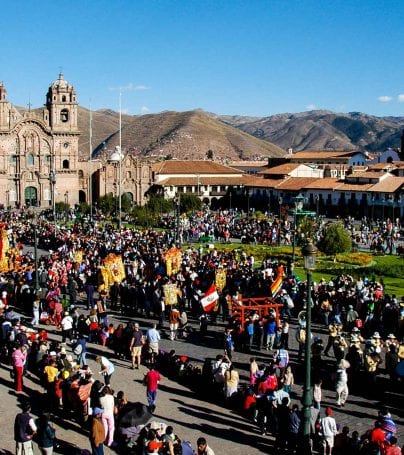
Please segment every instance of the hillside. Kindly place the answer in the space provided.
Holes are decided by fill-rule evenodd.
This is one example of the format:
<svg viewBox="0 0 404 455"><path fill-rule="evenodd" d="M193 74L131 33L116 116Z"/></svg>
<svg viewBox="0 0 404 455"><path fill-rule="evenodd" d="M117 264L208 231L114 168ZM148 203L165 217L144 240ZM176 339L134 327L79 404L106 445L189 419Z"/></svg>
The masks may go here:
<svg viewBox="0 0 404 455"><path fill-rule="evenodd" d="M378 117L356 112L343 114L320 110L294 114L287 113L264 117L224 116L218 116L224 122L258 138L271 142L286 150L292 147L294 151L309 150L324 150L328 149L343 150L363 149L369 151L383 150L389 147L396 148L400 146L400 137L404 128L404 117Z"/></svg>
<svg viewBox="0 0 404 455"><path fill-rule="evenodd" d="M281 148L248 134L201 111L191 111L187 112L167 112L138 116L122 116L122 147L134 155L144 157L163 157L170 156L174 158L205 159L210 150L216 160L254 159L264 156L281 156L285 153ZM119 143L119 113L107 110L93 112L93 147L95 155L114 149ZM80 141L81 155L85 156L89 149L89 110L79 107L79 127L82 134Z"/></svg>

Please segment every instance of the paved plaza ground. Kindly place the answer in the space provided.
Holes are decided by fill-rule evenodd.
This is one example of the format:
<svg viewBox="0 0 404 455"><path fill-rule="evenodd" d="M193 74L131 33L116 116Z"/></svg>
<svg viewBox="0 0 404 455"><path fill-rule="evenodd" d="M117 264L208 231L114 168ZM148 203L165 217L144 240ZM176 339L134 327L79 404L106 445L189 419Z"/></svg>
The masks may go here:
<svg viewBox="0 0 404 455"><path fill-rule="evenodd" d="M163 378L158 394L156 411L154 420L172 424L177 435L184 440L189 440L195 449L197 437L204 435L216 454L246 454L273 453L271 437L261 435L256 425L242 417L240 413L226 408L221 400L205 400L198 391L193 391L167 378ZM382 402L388 406L399 428L399 443L404 444L404 434L403 391L392 393L382 392L383 382L381 380L378 399L370 400L357 395L351 395L345 408L335 408L335 392L331 389L324 389L323 406L333 406L335 419L342 425L348 425L351 431L357 430L360 434L372 426ZM17 395L13 390L13 384L9 374L10 366L0 365L0 454L14 453L13 426L14 417L20 411L19 404L29 398L33 406L33 414L37 415L46 397L43 389L36 378L25 379L25 393ZM88 362L96 378L100 367L95 362L95 356L100 353L111 354L111 360L116 364L116 371L112 378L112 386L115 391L124 390L130 401L140 401L146 403L145 388L142 384L143 375L148 371L144 365L138 370L131 370L129 361L115 359L110 349L94 344L88 343ZM205 357L213 357L223 352L221 343L224 326L220 321L217 326L210 326L207 336L202 339L196 334L189 340L171 341L165 336L160 344L160 348L168 351L174 348L177 354L186 354L194 364L202 364ZM69 454L69 446L90 449L87 432L75 422L63 420L62 416L55 416L54 421L56 425L58 439L63 442L63 448L56 452ZM248 384L248 367L250 354L235 352L233 359L236 368L240 373L241 383ZM300 402L302 370L300 366L294 366L295 374L300 385L295 385L293 402ZM292 328L290 353L293 365L296 360L297 346ZM267 351L254 352L261 363L270 358L271 353ZM129 319L118 314L114 314L110 318L112 323L125 322ZM152 321L144 318L135 318L145 330ZM314 324L314 329L326 341L327 336L324 329ZM60 332L52 328L51 338L60 340ZM197 329L197 321L190 324ZM105 453L113 453L110 449L106 448ZM35 454L40 452L35 446ZM329 369L332 370L331 359Z"/></svg>

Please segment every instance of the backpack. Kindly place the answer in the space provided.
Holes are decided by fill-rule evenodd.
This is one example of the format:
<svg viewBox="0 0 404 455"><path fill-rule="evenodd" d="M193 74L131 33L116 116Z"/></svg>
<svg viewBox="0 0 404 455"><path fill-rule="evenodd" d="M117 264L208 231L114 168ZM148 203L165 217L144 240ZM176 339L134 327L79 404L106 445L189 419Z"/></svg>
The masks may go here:
<svg viewBox="0 0 404 455"><path fill-rule="evenodd" d="M74 347L73 352L76 355L80 355L82 352L83 348L81 344L79 343Z"/></svg>

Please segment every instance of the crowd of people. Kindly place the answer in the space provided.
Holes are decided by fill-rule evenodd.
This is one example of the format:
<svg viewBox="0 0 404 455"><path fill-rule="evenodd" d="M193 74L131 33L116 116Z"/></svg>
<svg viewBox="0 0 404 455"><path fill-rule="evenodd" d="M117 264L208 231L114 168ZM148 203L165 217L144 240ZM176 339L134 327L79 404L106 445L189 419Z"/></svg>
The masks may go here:
<svg viewBox="0 0 404 455"><path fill-rule="evenodd" d="M39 258L37 271L33 255L19 253L14 269L1 275L2 359L11 359L16 392L22 392L25 369L38 375L54 409L63 408L67 415L73 413L80 422L91 420L92 447L95 454L101 438L101 420L104 431L102 444L114 445L115 404L125 396L122 390L115 397L110 385L115 368L108 356L96 357L105 383L94 379L86 359L88 344L97 343L108 348L119 359L126 359L134 369L145 363L151 367L147 381L148 411L155 411L159 368L170 363L170 352L162 356L159 348L160 334L158 329L168 323L170 340L181 337L190 339L188 317L200 322L201 333L205 330L208 319L200 302L214 280L217 269L226 270L226 282L210 320L221 319L226 325L223 344L224 354L206 364L202 376L207 374L212 384L226 399L226 404L241 394L245 410L263 434L271 433L276 438L281 449L297 451L301 429L301 415L297 404L290 404L294 383L293 366L289 357L289 333L292 321L304 308L308 291L312 296L314 321L329 332L325 349L321 333L312 341L312 357L316 372L313 393L314 410L321 410L321 382L333 380L335 384L336 406L343 407L348 399L349 387L357 387L365 378L369 394L374 392L381 373L388 373L387 386L394 388L402 379L397 369L404 358L404 300L398 296L389 295L382 282L342 275L328 282L322 280L307 291L305 284L292 275L285 274L280 293L273 297L282 310L263 314L251 310L244 321L233 304L240 297L267 297L280 269L278 263L269 256L257 268L253 256L240 251L222 252L215 248L184 248L179 269L168 275L163 253L172 246L173 233L123 228L120 233L111 225L72 225L56 229L42 219L35 226L29 220L17 217L7 220L7 235L11 247L18 249L21 242L31 242L37 229L42 246L50 250L50 255ZM202 232L226 239L238 232L245 236L252 234L276 241L276 224L266 226L250 219L237 223L230 213L207 214L197 223L198 235ZM249 388L241 390L239 373L231 362L234 351L253 352L268 351L271 360L262 366L251 360ZM103 281L99 270L109 252L122 254L126 277L100 292L96 292ZM113 324L107 319L110 311L129 317L151 317L157 322L144 334L137 323ZM323 427L332 410L328 409L325 416L313 419L313 438L317 434L326 447L333 448ZM44 321L61 329L62 344L55 344L41 328ZM166 305L163 287L167 284L176 285L178 291L175 304ZM32 315L31 326L26 331L14 313L16 308L23 313ZM303 357L304 323L295 332L299 344L298 361ZM172 354L177 371L187 369L188 361ZM380 449L385 454L394 440L386 436ZM329 375L329 352L333 354L333 375ZM86 311L79 310L78 302L84 303ZM71 346L71 353L65 349L67 340ZM195 225L188 227L196 236ZM76 261L78 251L82 260Z"/></svg>

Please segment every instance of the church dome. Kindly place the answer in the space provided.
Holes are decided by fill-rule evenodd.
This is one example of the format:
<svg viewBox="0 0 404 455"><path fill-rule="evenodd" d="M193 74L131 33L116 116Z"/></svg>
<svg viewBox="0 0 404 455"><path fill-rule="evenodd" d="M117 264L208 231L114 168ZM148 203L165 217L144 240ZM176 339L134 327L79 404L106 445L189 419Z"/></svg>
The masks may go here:
<svg viewBox="0 0 404 455"><path fill-rule="evenodd" d="M58 79L53 83L51 87L54 89L61 90L59 89L65 90L69 88L69 84L68 83L64 78L63 73L60 73Z"/></svg>

